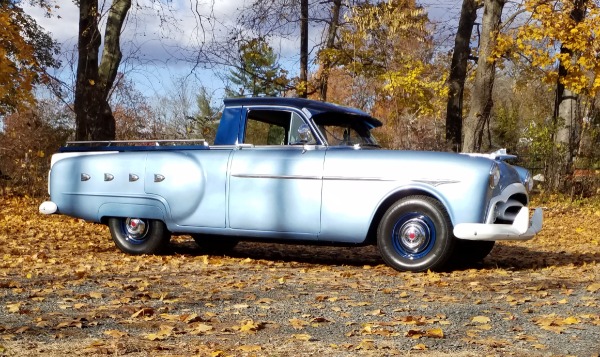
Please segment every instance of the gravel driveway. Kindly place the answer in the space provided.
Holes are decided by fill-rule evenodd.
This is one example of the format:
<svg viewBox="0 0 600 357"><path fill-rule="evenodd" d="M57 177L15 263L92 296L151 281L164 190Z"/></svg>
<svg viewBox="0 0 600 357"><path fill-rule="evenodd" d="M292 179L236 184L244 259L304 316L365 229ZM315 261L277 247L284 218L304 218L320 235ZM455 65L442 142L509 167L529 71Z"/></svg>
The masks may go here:
<svg viewBox="0 0 600 357"><path fill-rule="evenodd" d="M115 250L105 227L63 217L40 217L34 214L35 207L26 203L0 212L0 355L105 355L300 356L325 355L329 356L440 355L476 356L486 355L547 356L563 355L598 356L600 352L600 250L597 231L600 216L588 207L572 208L553 206L546 209L546 227L536 239L528 242L498 244L482 264L435 273L399 273L382 264L375 247L320 247L242 242L229 255L205 255L189 237L177 237L173 243L173 253L165 256L127 256Z"/></svg>

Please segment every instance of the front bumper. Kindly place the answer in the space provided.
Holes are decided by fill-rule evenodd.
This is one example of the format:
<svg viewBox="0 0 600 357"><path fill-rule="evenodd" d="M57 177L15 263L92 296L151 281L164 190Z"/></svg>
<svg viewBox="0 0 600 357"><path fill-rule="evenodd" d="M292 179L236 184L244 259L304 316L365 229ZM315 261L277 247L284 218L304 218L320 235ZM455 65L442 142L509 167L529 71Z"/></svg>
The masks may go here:
<svg viewBox="0 0 600 357"><path fill-rule="evenodd" d="M533 216L529 221L529 209L523 206L519 211L513 223L511 224L496 224L474 223L465 223L457 224L453 231L455 237L460 239L486 241L507 240L529 240L542 229L543 221L543 213L541 208L535 208Z"/></svg>

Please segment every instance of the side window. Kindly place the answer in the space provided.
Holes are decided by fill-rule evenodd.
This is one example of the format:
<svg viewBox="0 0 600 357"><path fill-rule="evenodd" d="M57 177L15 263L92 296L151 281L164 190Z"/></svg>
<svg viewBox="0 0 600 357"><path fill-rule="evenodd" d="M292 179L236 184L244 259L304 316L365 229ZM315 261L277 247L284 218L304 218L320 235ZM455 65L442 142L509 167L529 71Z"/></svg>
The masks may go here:
<svg viewBox="0 0 600 357"><path fill-rule="evenodd" d="M298 129L302 123L305 123L302 119L297 113L293 112L291 114L291 122L289 134L289 138L288 142L291 144L299 143L300 141L299 137L298 136Z"/></svg>
<svg viewBox="0 0 600 357"><path fill-rule="evenodd" d="M257 145L283 145L285 138L285 129L280 126L271 124L254 119L248 118L246 125L245 143Z"/></svg>
<svg viewBox="0 0 600 357"><path fill-rule="evenodd" d="M249 109L247 116L244 143L260 146L269 145L284 145L293 144L298 142L298 128L303 122L302 118L296 113L288 111Z"/></svg>

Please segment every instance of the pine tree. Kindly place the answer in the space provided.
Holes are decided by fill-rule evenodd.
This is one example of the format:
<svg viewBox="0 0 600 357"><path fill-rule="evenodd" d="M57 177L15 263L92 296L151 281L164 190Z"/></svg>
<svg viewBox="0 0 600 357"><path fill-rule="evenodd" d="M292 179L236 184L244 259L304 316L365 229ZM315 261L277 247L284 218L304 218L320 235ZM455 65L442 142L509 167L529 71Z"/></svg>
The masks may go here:
<svg viewBox="0 0 600 357"><path fill-rule="evenodd" d="M239 66L231 70L228 78L232 83L238 87L237 91L230 88L226 90L228 96L244 96L248 95L255 96L277 96L282 94L286 89L289 83L287 76L287 71L283 70L278 63L278 59L273 50L264 39L259 38L250 40L242 44L239 49Z"/></svg>

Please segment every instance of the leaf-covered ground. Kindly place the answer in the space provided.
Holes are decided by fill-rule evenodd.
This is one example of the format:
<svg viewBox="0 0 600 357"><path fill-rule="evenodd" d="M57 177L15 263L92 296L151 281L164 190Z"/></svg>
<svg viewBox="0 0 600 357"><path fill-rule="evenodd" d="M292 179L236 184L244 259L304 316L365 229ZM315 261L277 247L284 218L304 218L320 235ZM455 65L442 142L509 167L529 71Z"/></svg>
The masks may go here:
<svg viewBox="0 0 600 357"><path fill-rule="evenodd" d="M600 203L546 203L545 228L533 241L498 244L483 264L441 273L399 273L384 265L374 247L349 248L301 246L243 242L226 256L207 255L186 236L173 238L173 254L161 256L128 256L115 249L106 227L63 216L43 216L37 213L37 202L29 199L4 197L0 209L0 355L109 355L294 356L405 355L562 355L599 356L600 344Z"/></svg>

